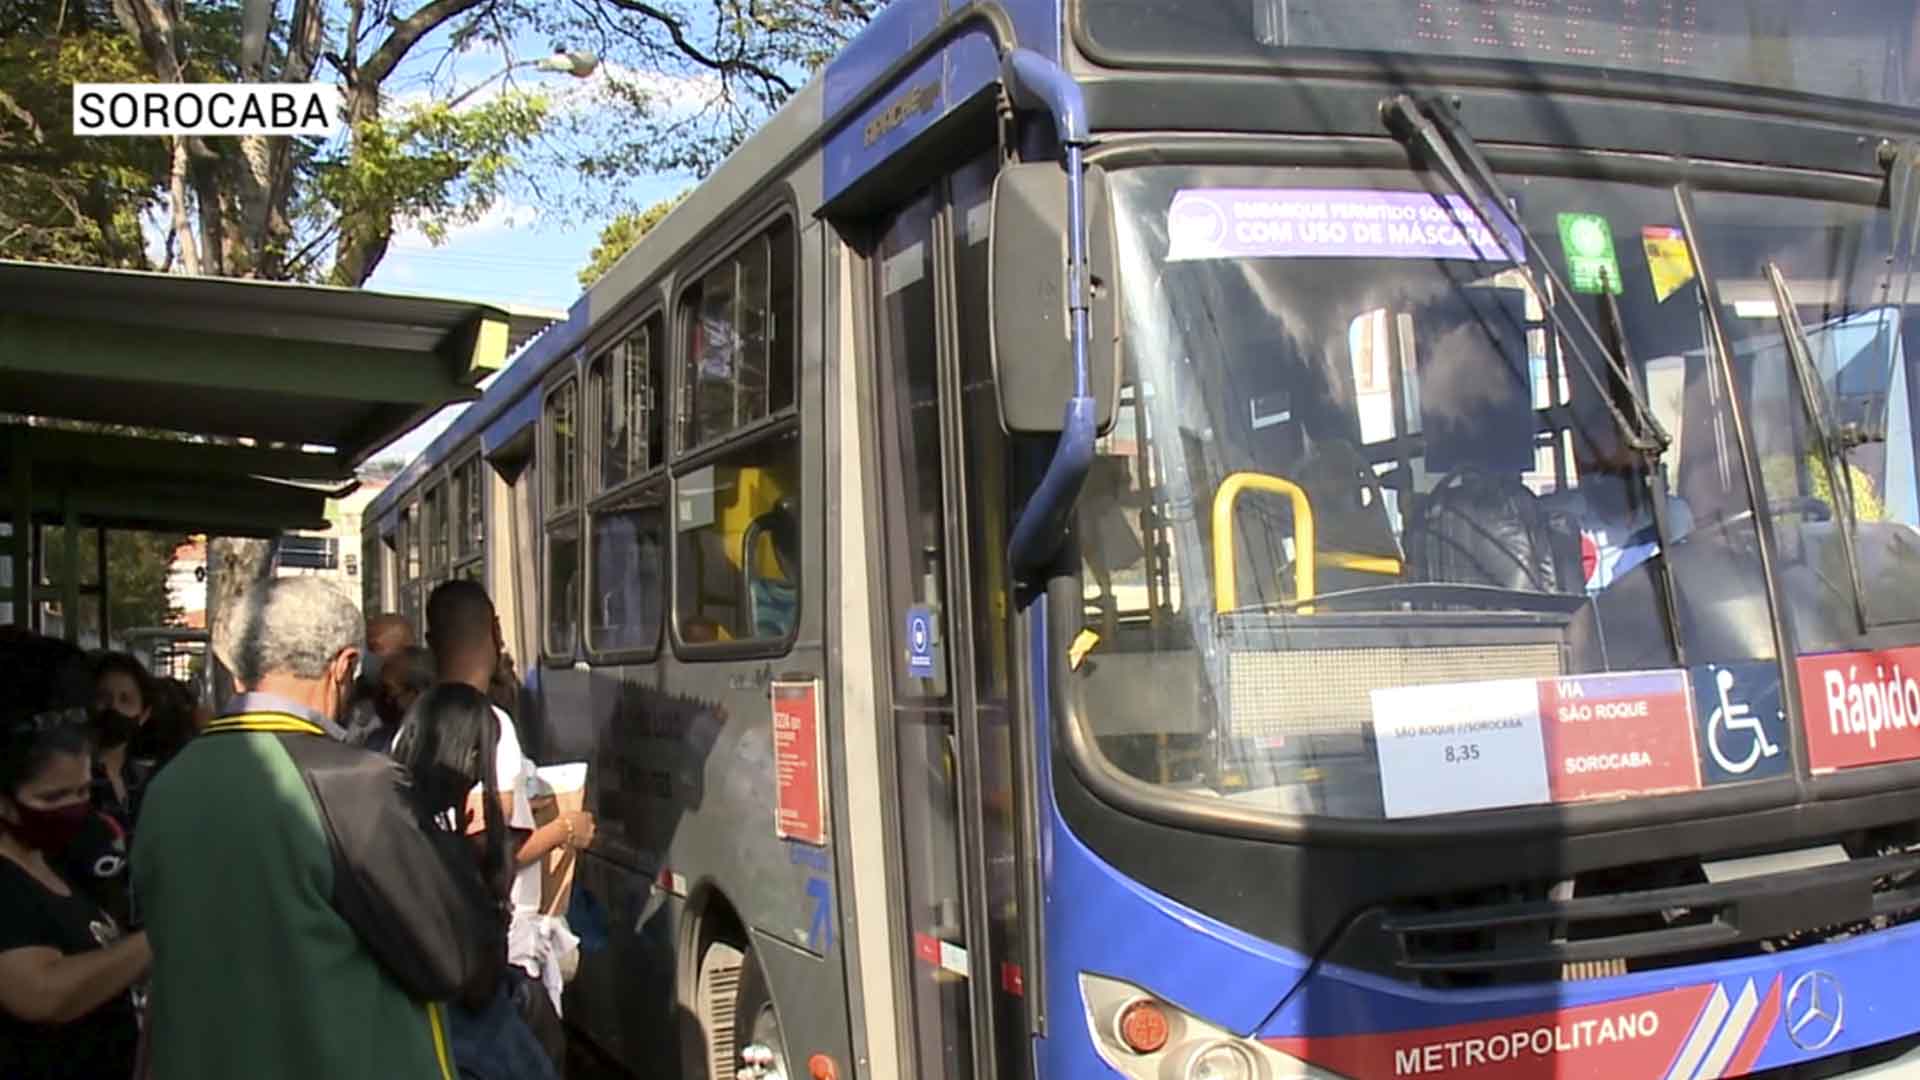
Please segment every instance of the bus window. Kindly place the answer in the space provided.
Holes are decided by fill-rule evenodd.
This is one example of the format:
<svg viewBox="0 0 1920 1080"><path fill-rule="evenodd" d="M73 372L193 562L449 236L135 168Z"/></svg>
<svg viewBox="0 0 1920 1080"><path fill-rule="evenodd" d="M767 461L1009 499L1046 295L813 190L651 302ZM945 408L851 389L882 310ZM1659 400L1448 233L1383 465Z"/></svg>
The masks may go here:
<svg viewBox="0 0 1920 1080"><path fill-rule="evenodd" d="M595 360L589 372L589 394L597 410L598 448L597 492L609 491L662 463L662 426L656 405L663 348L663 320L656 314Z"/></svg>
<svg viewBox="0 0 1920 1080"><path fill-rule="evenodd" d="M716 462L684 473L676 479L674 527L678 538L677 617L681 640L690 645L748 641L785 642L798 626L801 566L799 480L800 443L797 430L789 428L729 451Z"/></svg>
<svg viewBox="0 0 1920 1080"><path fill-rule="evenodd" d="M588 648L597 654L650 653L657 649L667 574L664 485L656 485L617 495L591 511Z"/></svg>
<svg viewBox="0 0 1920 1080"><path fill-rule="evenodd" d="M745 428L753 431L723 451L702 455L704 465L676 473L674 527L677 538L676 619L681 641L691 646L745 641L786 642L797 629L799 609L799 432L792 422L796 361L793 226L783 219L737 248L681 295L680 309L685 330L679 448L683 452L705 448Z"/></svg>
<svg viewBox="0 0 1920 1080"><path fill-rule="evenodd" d="M544 411L545 451L541 456L544 479L546 530L546 573L543 580L546 621L545 645L549 657L568 659L574 655L578 631L581 557L580 528L578 509L578 387L571 376L548 392Z"/></svg>
<svg viewBox="0 0 1920 1080"><path fill-rule="evenodd" d="M595 406L599 433L595 501L589 508L588 649L597 654L651 654L658 646L667 575L664 481L649 474L663 461L664 421L656 404L664 347L663 318L654 314L594 362L589 373L589 395Z"/></svg>
<svg viewBox="0 0 1920 1080"><path fill-rule="evenodd" d="M484 471L480 458L476 456L468 459L454 470L451 488L450 526L455 564L454 576L478 581L484 579L485 531Z"/></svg>
<svg viewBox="0 0 1920 1080"><path fill-rule="evenodd" d="M791 223L784 220L741 246L682 295L681 309L686 338L682 391L680 448L694 449L792 407L794 400L794 236Z"/></svg>
<svg viewBox="0 0 1920 1080"><path fill-rule="evenodd" d="M370 614L388 611L384 594L384 586L388 577L385 567L388 545L375 530L367 529L362 541L362 564L364 568L361 577L363 611Z"/></svg>
<svg viewBox="0 0 1920 1080"><path fill-rule="evenodd" d="M420 593L421 561L420 538L418 526L419 506L417 502L402 509L395 539L395 560L398 579L396 589L398 611L416 628L421 628L422 601Z"/></svg>
<svg viewBox="0 0 1920 1080"><path fill-rule="evenodd" d="M449 519L446 510L446 489L436 484L424 497L421 504L422 512L422 524L426 537L426 557L425 574L429 579L438 580L447 570L449 563Z"/></svg>

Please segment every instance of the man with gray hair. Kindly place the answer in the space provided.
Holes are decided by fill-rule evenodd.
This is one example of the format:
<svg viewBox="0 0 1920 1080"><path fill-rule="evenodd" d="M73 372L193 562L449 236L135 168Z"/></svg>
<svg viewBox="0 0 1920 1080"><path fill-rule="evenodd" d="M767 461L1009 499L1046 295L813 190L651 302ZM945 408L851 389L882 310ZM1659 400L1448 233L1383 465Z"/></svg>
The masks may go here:
<svg viewBox="0 0 1920 1080"><path fill-rule="evenodd" d="M153 781L132 857L136 906L153 943L150 1073L153 1080L328 1080L341 1077L453 1080L439 1002L479 999L493 989L502 968L502 915L460 838L434 829L415 809L403 770L382 755L344 744L341 724L362 647L362 621L350 598L315 577L261 581L237 600L225 623L235 632L226 649L242 694Z"/></svg>

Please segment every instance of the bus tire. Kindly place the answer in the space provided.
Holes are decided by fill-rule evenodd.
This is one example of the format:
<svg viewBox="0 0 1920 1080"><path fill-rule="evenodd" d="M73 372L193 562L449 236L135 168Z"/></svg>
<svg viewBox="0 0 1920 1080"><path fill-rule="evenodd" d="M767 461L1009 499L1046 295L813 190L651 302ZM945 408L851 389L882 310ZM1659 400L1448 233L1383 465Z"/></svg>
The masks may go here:
<svg viewBox="0 0 1920 1080"><path fill-rule="evenodd" d="M768 982L755 954L750 948L742 961L738 996L734 1016L736 1027L736 1045L740 1047L742 1080L793 1080L794 1075L787 1066L784 1039Z"/></svg>

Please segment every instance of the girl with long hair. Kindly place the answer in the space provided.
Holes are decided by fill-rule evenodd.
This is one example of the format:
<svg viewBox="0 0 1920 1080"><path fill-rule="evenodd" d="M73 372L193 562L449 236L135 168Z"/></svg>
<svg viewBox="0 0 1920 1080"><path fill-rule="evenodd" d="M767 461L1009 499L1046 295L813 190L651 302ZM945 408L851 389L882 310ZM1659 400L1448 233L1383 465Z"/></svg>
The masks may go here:
<svg viewBox="0 0 1920 1080"><path fill-rule="evenodd" d="M392 757L409 771L421 814L454 834L470 838L480 872L502 910L500 953L506 956L506 934L519 840L509 828L498 782L499 720L487 695L466 684L441 683L415 701L393 742ZM457 1006L448 1011L449 1042L461 1077L476 1080L555 1080L553 1063L524 1020L520 1003L527 990L509 965L493 997L478 1008Z"/></svg>

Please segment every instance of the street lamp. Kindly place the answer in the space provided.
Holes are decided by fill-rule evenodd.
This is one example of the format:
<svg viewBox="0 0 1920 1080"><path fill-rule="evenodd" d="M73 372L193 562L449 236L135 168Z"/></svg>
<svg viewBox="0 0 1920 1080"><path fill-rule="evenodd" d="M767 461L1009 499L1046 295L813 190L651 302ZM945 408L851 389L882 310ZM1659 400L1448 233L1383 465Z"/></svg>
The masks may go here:
<svg viewBox="0 0 1920 1080"><path fill-rule="evenodd" d="M599 59L596 54L588 51L575 51L558 48L551 55L535 60L524 60L511 63L493 75L456 96L447 105L450 110L456 108L474 94L516 70L528 68L544 72L564 73L576 78L585 79L598 69Z"/></svg>
<svg viewBox="0 0 1920 1080"><path fill-rule="evenodd" d="M554 53L533 63L534 67L538 70L549 72L563 72L577 78L589 77L598 68L599 58L593 52L557 49Z"/></svg>

